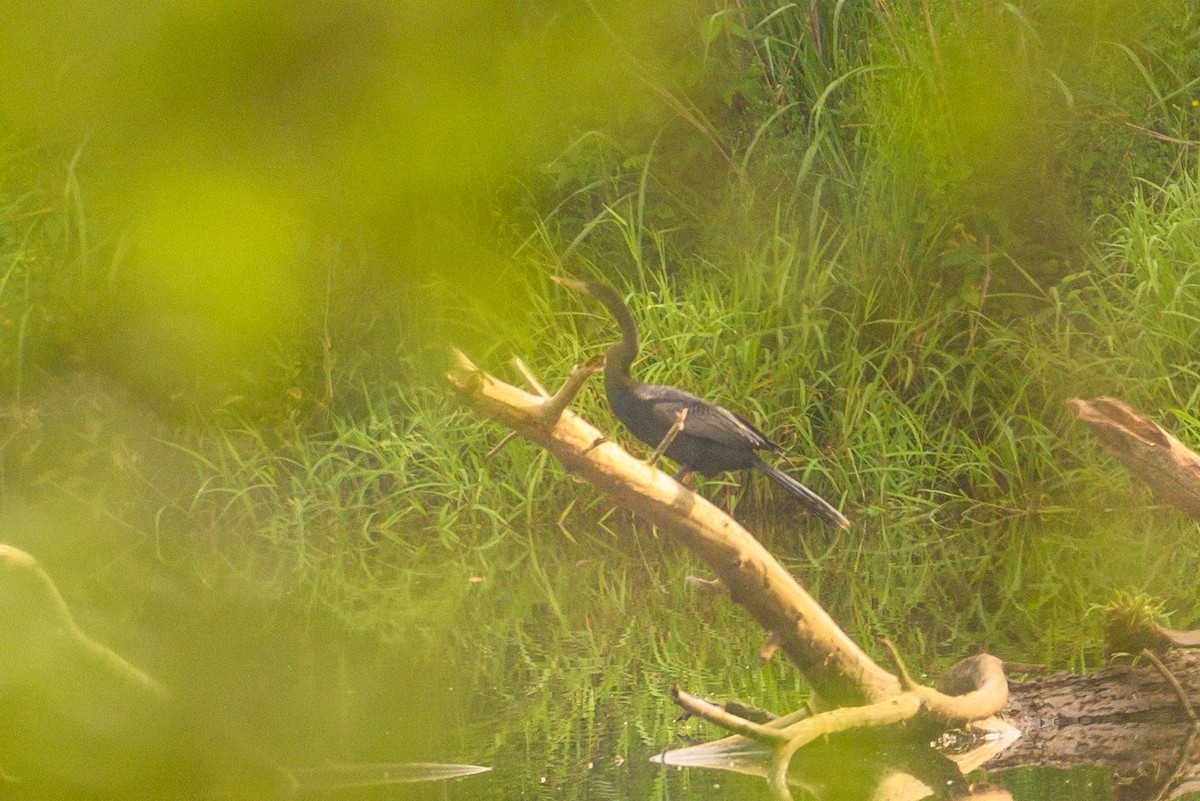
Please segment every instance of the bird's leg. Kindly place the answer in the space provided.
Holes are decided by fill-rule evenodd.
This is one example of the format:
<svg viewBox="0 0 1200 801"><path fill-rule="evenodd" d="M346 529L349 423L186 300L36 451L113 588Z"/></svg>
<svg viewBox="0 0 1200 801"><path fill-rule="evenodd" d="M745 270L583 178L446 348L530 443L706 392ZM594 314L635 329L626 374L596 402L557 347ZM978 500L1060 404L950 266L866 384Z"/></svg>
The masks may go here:
<svg viewBox="0 0 1200 801"><path fill-rule="evenodd" d="M685 421L687 416L687 408L681 408L677 414L674 422L661 441L655 451L647 462L648 466L654 466L674 440L681 430L683 430Z"/></svg>
<svg viewBox="0 0 1200 801"><path fill-rule="evenodd" d="M691 481L691 477L694 473L691 469L685 466L680 469L674 476L675 480L682 485L690 487Z"/></svg>

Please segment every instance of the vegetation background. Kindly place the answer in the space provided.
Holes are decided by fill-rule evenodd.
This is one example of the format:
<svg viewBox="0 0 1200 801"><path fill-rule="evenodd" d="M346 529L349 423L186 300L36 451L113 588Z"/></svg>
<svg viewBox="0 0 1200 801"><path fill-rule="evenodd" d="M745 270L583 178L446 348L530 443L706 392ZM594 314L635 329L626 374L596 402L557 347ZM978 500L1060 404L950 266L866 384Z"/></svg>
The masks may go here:
<svg viewBox="0 0 1200 801"><path fill-rule="evenodd" d="M441 378L452 343L499 375L517 354L549 385L616 336L610 319L548 281L555 273L600 277L625 291L644 331L642 378L682 386L741 412L787 447L791 469L855 521L851 531L828 534L760 480L706 480L699 489L734 510L863 645L888 635L914 663L932 671L980 648L1009 659L1083 670L1101 659L1096 607L1120 593L1156 599L1180 628L1196 624L1200 547L1193 524L1153 502L1071 422L1064 399L1114 394L1160 419L1184 441L1200 442L1200 10L1176 0L807 0L803 3L532 0L497 3L132 2L13 2L0 31L0 532L43 562L87 629L289 764L410 759L491 763L514 796L586 782L586 767L644 758L698 725L671 725L670 684L783 709L799 704L805 686L785 664L755 665L760 635L740 613L685 586L696 565L656 533L568 479L546 455L519 441L488 462L482 457L504 433L456 406ZM622 438L595 383L577 411ZM613 793L646 796L651 778L616 777Z"/></svg>

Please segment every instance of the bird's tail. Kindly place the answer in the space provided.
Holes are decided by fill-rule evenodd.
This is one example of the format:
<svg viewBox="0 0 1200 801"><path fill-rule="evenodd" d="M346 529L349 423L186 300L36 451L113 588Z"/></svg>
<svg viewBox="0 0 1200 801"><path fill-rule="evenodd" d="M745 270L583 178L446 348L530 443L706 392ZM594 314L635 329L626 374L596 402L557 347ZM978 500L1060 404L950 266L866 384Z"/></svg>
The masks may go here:
<svg viewBox="0 0 1200 801"><path fill-rule="evenodd" d="M813 491L785 472L767 463L756 455L754 463L755 468L765 474L795 498L811 512L826 524L834 528L849 528L850 522L843 514Z"/></svg>

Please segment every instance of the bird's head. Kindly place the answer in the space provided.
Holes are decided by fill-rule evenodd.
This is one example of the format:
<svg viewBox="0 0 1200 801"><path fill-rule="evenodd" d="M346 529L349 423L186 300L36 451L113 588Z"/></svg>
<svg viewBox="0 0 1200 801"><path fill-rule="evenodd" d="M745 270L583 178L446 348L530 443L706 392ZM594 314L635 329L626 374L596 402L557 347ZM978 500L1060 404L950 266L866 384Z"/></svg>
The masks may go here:
<svg viewBox="0 0 1200 801"><path fill-rule="evenodd" d="M555 282L578 292L590 295L593 295L591 283L564 276L552 275L551 279Z"/></svg>
<svg viewBox="0 0 1200 801"><path fill-rule="evenodd" d="M597 282L583 281L563 276L551 276L552 280L564 286L593 298L601 303L620 318L622 310L627 313L627 308L620 294L613 287Z"/></svg>
<svg viewBox="0 0 1200 801"><path fill-rule="evenodd" d="M617 290L606 284L581 280L559 276L552 276L553 280L560 284L590 297L603 304L614 317L622 333L622 340L610 347L607 357L606 375L628 375L629 368L636 357L639 339L636 323L628 307Z"/></svg>

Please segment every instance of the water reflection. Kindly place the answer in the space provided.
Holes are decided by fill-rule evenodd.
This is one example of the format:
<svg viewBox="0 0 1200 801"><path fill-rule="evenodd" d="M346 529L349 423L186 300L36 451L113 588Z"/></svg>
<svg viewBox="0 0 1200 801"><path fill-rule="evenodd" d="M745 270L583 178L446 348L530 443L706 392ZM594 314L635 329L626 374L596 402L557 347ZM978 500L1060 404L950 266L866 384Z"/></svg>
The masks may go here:
<svg viewBox="0 0 1200 801"><path fill-rule="evenodd" d="M957 753L945 752L924 744L912 742L907 732L854 732L835 735L814 742L799 751L793 760L789 780L795 798L810 798L816 801L917 801L929 797L956 799L998 799L1010 797L1004 789L987 783L968 781L965 775L1006 747L1018 734L1010 727L999 725L992 731L974 738L974 745ZM741 737L734 736L713 742L668 752L655 759L670 765L711 768L765 777L768 752L759 745Z"/></svg>
<svg viewBox="0 0 1200 801"><path fill-rule="evenodd" d="M935 748L905 742L901 736L836 735L808 745L796 755L788 778L795 801L920 801L924 799L1007 799L1011 801L1147 801L1200 798L1200 772L1196 767L1195 739L1184 726L1159 726L1167 735L1179 734L1164 750L1145 749L1137 733L1137 722L1125 728L1126 737L1112 739L1112 727L1098 726L1090 736L1084 727L1066 727L1066 746L1060 741L1053 751L1039 748L1036 734L1025 741L1017 730L1000 723L987 733L960 734L940 741ZM757 777L765 788L767 750L739 736L666 752L654 760L690 769L705 768ZM1103 760L1096 744L1106 741L1124 743L1120 760L1103 765L1087 762L1086 755ZM1067 754L1066 760L1053 757L1054 752ZM1125 758L1142 760L1134 765Z"/></svg>
<svg viewBox="0 0 1200 801"><path fill-rule="evenodd" d="M888 748L866 742L818 743L802 760L798 755L791 776L793 797L798 801L922 801L928 799L987 801L1109 801L1114 798L1105 772L1097 769L1015 769L996 774L979 771L965 776L958 772L953 762L934 749L897 745ZM761 775L753 786L741 780L730 784L729 792L696 795L702 799L770 798ZM1156 794L1138 796L1141 801L1152 801Z"/></svg>
<svg viewBox="0 0 1200 801"><path fill-rule="evenodd" d="M559 730L575 743L563 752L592 756L572 766L551 765L554 755L529 748L530 708L470 680L443 658L437 670L420 669L396 652L357 645L347 632L282 627L278 611L236 595L226 599L170 593L147 606L162 613L158 625L145 627L145 640L128 637L129 626L80 603L77 627L56 588L26 555L12 547L0 549L0 742L1 794L6 798L280 798L308 795L331 798L493 798L723 801L768 798L763 748L736 737L668 751L655 765L645 748L628 752L604 739L605 723L585 733L570 705L558 705L556 719L535 722ZM1026 727L1019 738L1002 726L985 735L943 741L937 750L882 736L840 735L809 745L793 760L792 785L796 801L914 801L927 798L1032 801L1149 801L1197 797L1195 736L1188 723L1150 715L1123 728L1092 719ZM483 768L427 761L449 754L498 766L494 775L465 778ZM125 660L89 636L94 629L125 640L130 658ZM432 789L417 782L455 778ZM1148 707L1149 688L1143 685L1141 707ZM642 741L670 735L660 728ZM163 677L166 691L147 676Z"/></svg>
<svg viewBox="0 0 1200 801"><path fill-rule="evenodd" d="M490 769L481 766L424 762L332 763L328 758L341 750L329 735L339 728L334 718L317 719L326 704L314 697L292 714L293 727L281 725L275 735L292 747L268 749L262 729L253 725L254 703L235 710L211 700L213 687L222 687L220 659L189 661L191 681L171 688L82 629L53 580L34 558L20 549L0 543L0 725L0 792L6 798L52 799L291 798L300 795L343 793L361 788L384 788L470 776ZM298 770L276 760L271 751L297 760L304 732L294 725L303 719L326 732L324 762ZM339 693L335 674L316 681L345 713L350 694ZM290 699L290 693L277 691L287 679L275 672L270 694ZM166 630L159 638L167 653L179 645ZM303 689L312 679L294 673L292 683ZM245 660L259 655L234 647L234 655ZM403 697L412 685L398 684L392 694ZM261 710L271 709L271 700L260 699ZM242 683L253 686L255 680L243 673ZM286 644L277 641L277 651L287 652Z"/></svg>
<svg viewBox="0 0 1200 801"><path fill-rule="evenodd" d="M140 649L169 680L165 690L75 626L52 582L19 550L0 546L0 609L7 622L0 630L0 765L5 772L0 790L5 798L361 798L495 798L725 801L766 798L764 749L739 737L667 751L653 764L650 752L550 769L547 754L520 752L525 712L456 677L448 665L438 674L393 664L395 653L372 658L341 631L326 641L310 629L300 636L262 628L273 615L242 603L236 615L217 615L205 625L155 631L161 650ZM1075 726L1046 726L1076 747L1065 751L1032 727L1019 737L1011 727L940 742L938 750L886 736L836 735L802 749L793 762L791 781L796 801L917 801L921 799L1011 799L1015 801L1142 801L1196 797L1194 738L1189 726L1150 723L1119 730L1087 720ZM463 779L485 768L419 761L393 762L369 760L448 751L447 741L458 741L458 752L498 765L494 775ZM605 747L579 732L574 753L602 754ZM545 724L578 732L578 721L565 716ZM432 790L414 783L459 777ZM1108 769L1087 765L1087 754L1105 759Z"/></svg>

